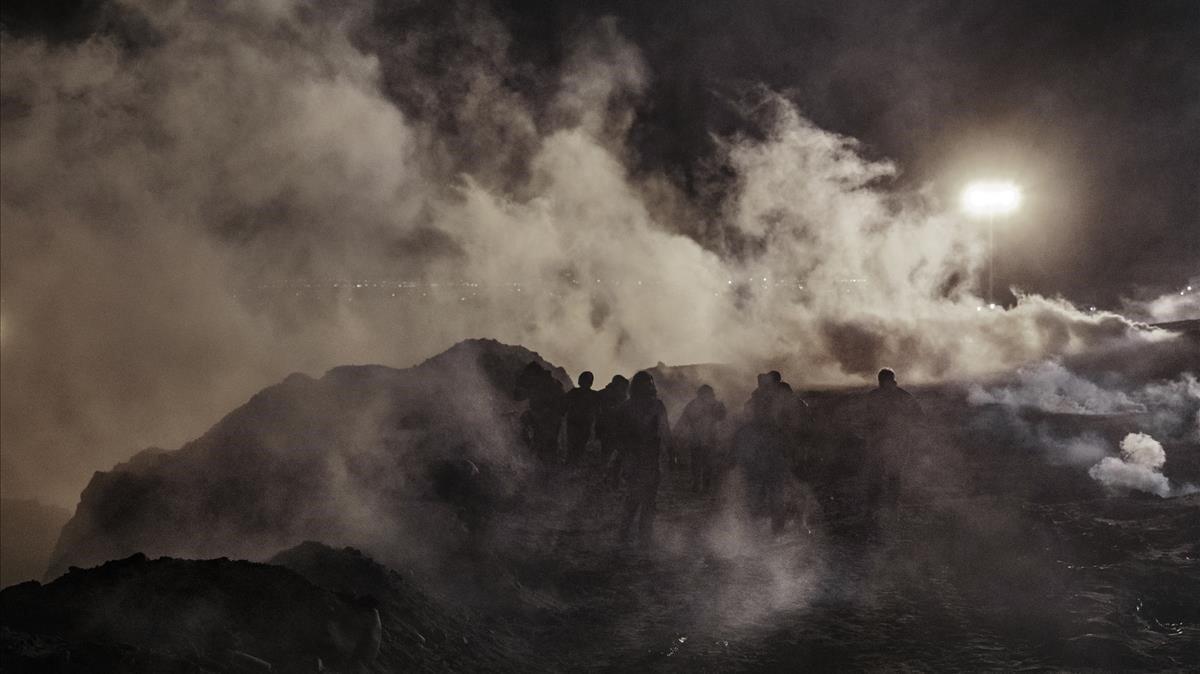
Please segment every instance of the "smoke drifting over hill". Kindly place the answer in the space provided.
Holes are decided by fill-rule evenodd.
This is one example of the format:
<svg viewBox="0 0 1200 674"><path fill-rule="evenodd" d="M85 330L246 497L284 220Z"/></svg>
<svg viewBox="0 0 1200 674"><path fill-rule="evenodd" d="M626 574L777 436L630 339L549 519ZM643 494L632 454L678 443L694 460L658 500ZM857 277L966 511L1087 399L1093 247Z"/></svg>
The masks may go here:
<svg viewBox="0 0 1200 674"><path fill-rule="evenodd" d="M317 372L344 362L409 364L465 337L484 335L533 347L555 363L607 372L663 362L787 363L807 383L859 382L883 364L900 366L909 381L985 375L1058 354L1175 339L1103 312L1081 313L1064 301L1025 294L1007 311L981 311L978 282L986 251L983 233L929 193L894 186L895 165L864 157L856 141L818 128L779 92L750 86L733 103L759 133L718 134L713 188L685 191L662 172L640 170L629 125L654 76L638 49L612 19L579 26L559 67L542 72L516 57L507 27L489 11L457 2L443 10L380 12L360 4L335 9L320 3L184 2L115 5L104 13L103 29L80 41L4 35L3 81L3 396L4 490L70 504L89 473L148 445L177 446L258 389L294 370ZM343 282L332 298L285 294L264 305L248 299L245 289L282 281L367 278L472 288L425 302L365 303Z"/></svg>

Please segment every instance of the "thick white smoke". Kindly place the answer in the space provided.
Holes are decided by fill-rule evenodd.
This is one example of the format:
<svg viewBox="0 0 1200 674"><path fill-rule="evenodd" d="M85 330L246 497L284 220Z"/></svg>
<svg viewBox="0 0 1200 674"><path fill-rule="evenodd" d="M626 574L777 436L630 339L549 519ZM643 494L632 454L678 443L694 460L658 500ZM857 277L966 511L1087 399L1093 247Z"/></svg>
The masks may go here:
<svg viewBox="0 0 1200 674"><path fill-rule="evenodd" d="M977 384L971 386L968 393L968 401L972 404L1000 404L1012 407L1030 407L1053 413L1102 415L1142 413L1147 410L1146 405L1120 390L1108 390L1072 372L1057 361L1045 361L1017 369L1017 383L1011 386L987 387Z"/></svg>
<svg viewBox="0 0 1200 674"><path fill-rule="evenodd" d="M763 138L724 137L724 159L736 180L703 229L691 221L699 209L660 176L634 173L626 130L648 75L637 51L608 20L582 30L545 104L515 88L502 24L477 10L456 16L465 44L452 58L448 83L410 64L425 37L416 25L373 52L353 38L369 14L364 8L332 9L303 2L177 2L125 4L152 37L132 50L103 35L67 45L3 37L0 71L5 102L0 210L3 221L3 435L5 488L68 504L90 474L147 445L177 446L260 388L295 370L317 373L342 362L412 363L466 337L487 336L527 345L572 370L629 371L653 363L790 361L802 384L859 381L884 364L900 367L908 382L978 375L1096 347L1167 339L1108 313L1080 314L1065 301L1025 295L1009 310L982 312L974 283L986 250L981 233L930 197L888 188L895 166L863 158L854 140L814 127L789 100L767 91L751 94L747 110L770 132ZM333 299L281 293L264 306L245 289L283 281L316 282L363 278L465 284L462 297L385 305L358 302L344 283ZM383 85L385 67L412 80L407 93L439 114L420 119L403 114Z"/></svg>
<svg viewBox="0 0 1200 674"><path fill-rule="evenodd" d="M972 384L968 389L968 402L974 405L1000 404L1015 412L1025 408L1056 414L1091 415L1137 415L1140 423L1161 436L1188 441L1200 441L1200 382L1192 372L1183 372L1174 379L1141 383L1114 378L1103 385L1052 360L1020 367L1010 383L993 385ZM1080 442L1070 452L1081 457Z"/></svg>
<svg viewBox="0 0 1200 674"><path fill-rule="evenodd" d="M1135 490L1153 494L1163 498L1185 495L1198 491L1197 486L1188 484L1173 489L1169 480L1161 471L1166 461L1166 454L1161 444L1151 436L1143 433L1129 433L1120 443L1120 457L1106 457L1089 469L1089 476L1110 490L1119 491Z"/></svg>
<svg viewBox="0 0 1200 674"><path fill-rule="evenodd" d="M1184 288L1145 299L1125 299L1124 310L1127 315L1147 322L1160 323L1189 320L1200 320L1200 276L1190 279Z"/></svg>

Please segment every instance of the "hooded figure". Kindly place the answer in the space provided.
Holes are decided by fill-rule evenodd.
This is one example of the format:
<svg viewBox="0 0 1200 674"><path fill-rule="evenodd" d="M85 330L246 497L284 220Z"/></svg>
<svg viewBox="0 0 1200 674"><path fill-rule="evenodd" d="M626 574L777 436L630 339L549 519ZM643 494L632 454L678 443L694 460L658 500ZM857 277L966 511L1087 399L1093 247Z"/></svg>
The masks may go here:
<svg viewBox="0 0 1200 674"><path fill-rule="evenodd" d="M665 457L669 455L671 444L671 435L665 406L658 398L653 378L648 372L640 371L632 379L627 400L617 410L616 415L619 426L616 430L620 438L620 448L627 484L621 528L621 540L628 541L634 521L638 521L639 540L644 545L650 543L656 511L656 499Z"/></svg>
<svg viewBox="0 0 1200 674"><path fill-rule="evenodd" d="M620 439L618 431L619 423L616 413L618 409L628 398L629 380L620 374L614 376L610 382L599 394L599 408L595 428L595 435L601 446L602 456L611 463L608 479L614 491L619 487L622 454L619 449Z"/></svg>

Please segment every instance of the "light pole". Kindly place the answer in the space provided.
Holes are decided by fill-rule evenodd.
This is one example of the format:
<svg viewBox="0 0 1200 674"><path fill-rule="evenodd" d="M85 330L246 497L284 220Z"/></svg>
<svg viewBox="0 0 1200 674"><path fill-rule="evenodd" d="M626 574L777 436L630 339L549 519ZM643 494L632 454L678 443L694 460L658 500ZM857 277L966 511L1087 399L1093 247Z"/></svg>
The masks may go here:
<svg viewBox="0 0 1200 674"><path fill-rule="evenodd" d="M994 298L994 272L995 250L994 238L995 220L995 214L991 213L987 216L988 228L988 300L989 308L995 307Z"/></svg>
<svg viewBox="0 0 1200 674"><path fill-rule="evenodd" d="M979 181L970 183L964 188L961 199L962 206L965 212L972 216L986 218L988 226L988 299L989 308L994 308L994 260L995 256L994 233L996 217L1015 211L1020 205L1022 198L1021 189L1012 182L1002 181Z"/></svg>

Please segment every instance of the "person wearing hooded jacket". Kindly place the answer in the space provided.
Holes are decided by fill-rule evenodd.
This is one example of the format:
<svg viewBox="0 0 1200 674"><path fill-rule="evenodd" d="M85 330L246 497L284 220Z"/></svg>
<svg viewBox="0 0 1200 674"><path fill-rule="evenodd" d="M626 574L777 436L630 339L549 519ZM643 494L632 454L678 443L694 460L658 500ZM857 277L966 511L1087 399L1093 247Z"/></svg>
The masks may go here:
<svg viewBox="0 0 1200 674"><path fill-rule="evenodd" d="M624 502L620 532L622 542L628 541L636 520L640 544L647 545L651 540L656 512L657 493L665 460L671 449L671 433L665 406L658 398L653 378L648 372L640 371L631 380L628 399L617 409L616 416L619 422L618 432L627 487Z"/></svg>

